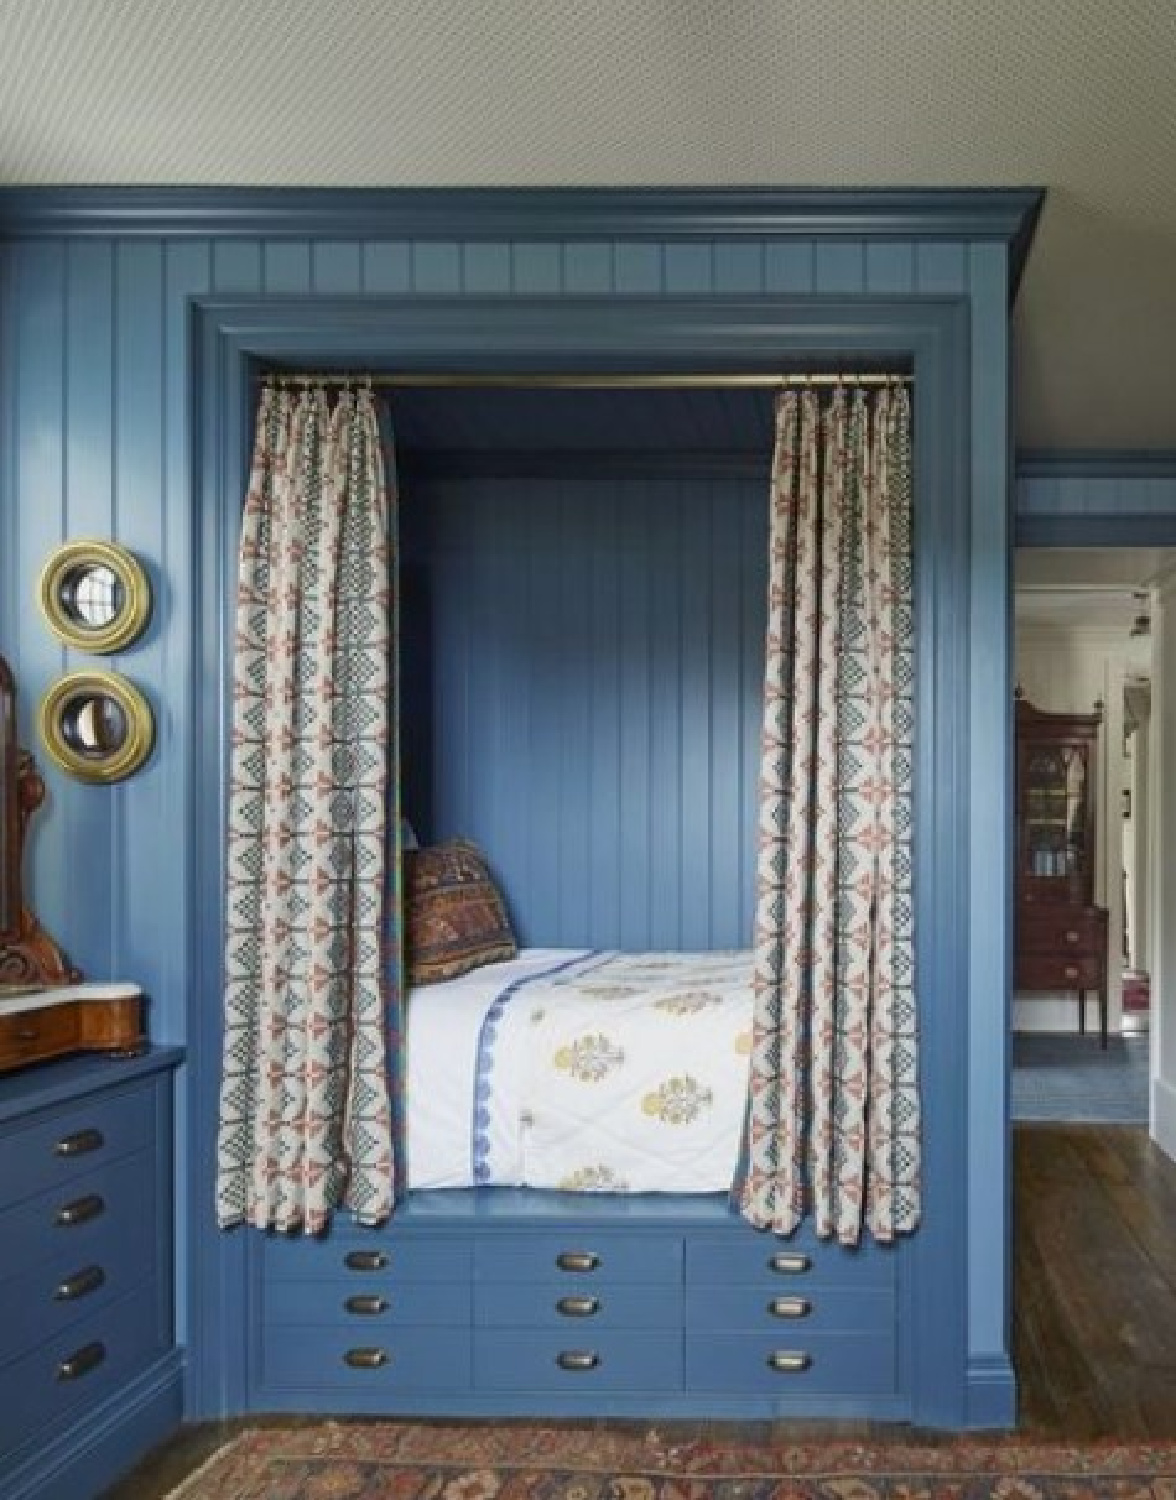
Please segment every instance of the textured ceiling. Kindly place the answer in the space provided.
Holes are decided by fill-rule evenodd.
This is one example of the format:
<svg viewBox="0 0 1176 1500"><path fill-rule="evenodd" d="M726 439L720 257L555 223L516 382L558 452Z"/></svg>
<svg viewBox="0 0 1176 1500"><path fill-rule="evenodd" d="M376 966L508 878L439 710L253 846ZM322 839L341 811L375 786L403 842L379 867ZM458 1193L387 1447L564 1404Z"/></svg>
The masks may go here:
<svg viewBox="0 0 1176 1500"><path fill-rule="evenodd" d="M1045 185L1050 192L1016 313L1019 437L1022 446L1176 448L1176 2L1160 0L660 0L91 0L0 0L0 182L294 185Z"/></svg>

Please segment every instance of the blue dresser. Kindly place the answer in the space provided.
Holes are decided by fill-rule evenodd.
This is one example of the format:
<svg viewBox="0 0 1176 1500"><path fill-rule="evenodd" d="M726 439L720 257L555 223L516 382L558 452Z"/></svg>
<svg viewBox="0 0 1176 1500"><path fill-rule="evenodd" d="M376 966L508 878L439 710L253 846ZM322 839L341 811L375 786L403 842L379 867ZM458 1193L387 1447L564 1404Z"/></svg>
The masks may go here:
<svg viewBox="0 0 1176 1500"><path fill-rule="evenodd" d="M718 1197L593 1198L508 1190L414 1194L385 1229L366 1230L342 1222L320 1238L258 1237L251 1247L255 1307L250 1402L253 1409L439 1415L721 1416L852 1415L899 1419L910 1415L909 1383L899 1315L907 1278L905 1253L868 1244L853 1252L818 1242L806 1233L784 1242L752 1230Z"/></svg>
<svg viewBox="0 0 1176 1500"><path fill-rule="evenodd" d="M86 1057L36 1066L0 1080L0 1492L9 1500L82 1500L99 1492L180 1421L180 1359L175 1346L172 1235L172 1086L178 1051L158 1050L128 1061Z"/></svg>

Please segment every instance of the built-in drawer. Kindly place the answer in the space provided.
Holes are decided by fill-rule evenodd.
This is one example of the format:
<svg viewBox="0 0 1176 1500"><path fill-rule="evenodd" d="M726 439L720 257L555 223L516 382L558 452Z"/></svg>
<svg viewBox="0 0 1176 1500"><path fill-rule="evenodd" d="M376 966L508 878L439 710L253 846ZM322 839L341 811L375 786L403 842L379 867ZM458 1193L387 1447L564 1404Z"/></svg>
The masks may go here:
<svg viewBox="0 0 1176 1500"><path fill-rule="evenodd" d="M896 1389L895 1337L892 1331L823 1333L795 1327L765 1333L688 1331L685 1340L685 1382L687 1391L699 1393L769 1393L785 1397L819 1394L874 1395L890 1393Z"/></svg>
<svg viewBox="0 0 1176 1500"><path fill-rule="evenodd" d="M839 1287L814 1283L803 1288L693 1285L687 1290L685 1321L687 1328L721 1330L774 1329L778 1338L804 1337L809 1331L883 1331L894 1328L895 1300L890 1286Z"/></svg>
<svg viewBox="0 0 1176 1500"><path fill-rule="evenodd" d="M44 1192L129 1153L143 1151L152 1143L154 1128L154 1101L152 1088L146 1085L117 1095L98 1094L5 1133L0 1140L0 1191L6 1205Z"/></svg>
<svg viewBox="0 0 1176 1500"><path fill-rule="evenodd" d="M474 1384L479 1391L524 1391L577 1394L599 1390L658 1392L678 1391L682 1385L682 1338L680 1332L574 1329L550 1331L476 1329L474 1333Z"/></svg>
<svg viewBox="0 0 1176 1500"><path fill-rule="evenodd" d="M1097 954L1105 950L1107 931L1107 913L1103 908L1046 904L1026 904L1018 910L1018 946L1027 949L1043 949L1062 955L1068 952L1083 952Z"/></svg>
<svg viewBox="0 0 1176 1500"><path fill-rule="evenodd" d="M67 1233L23 1272L0 1281L0 1364L5 1364L140 1286L147 1275L162 1273L165 1268L155 1265L155 1228L152 1211L137 1205L134 1219L101 1216L74 1241ZM0 1275L7 1268L2 1261L8 1247L0 1240ZM142 1191L150 1196L154 1185L144 1183Z"/></svg>
<svg viewBox="0 0 1176 1500"><path fill-rule="evenodd" d="M541 1328L564 1329L568 1338L591 1337L595 1328L646 1329L682 1327L682 1292L679 1282L668 1285L610 1283L593 1287L565 1285L480 1282L475 1289L474 1324L484 1327Z"/></svg>
<svg viewBox="0 0 1176 1500"><path fill-rule="evenodd" d="M687 1285L719 1286L742 1283L759 1285L769 1292L780 1286L809 1282L867 1284L894 1284L896 1259L894 1249L865 1238L856 1249L819 1241L808 1232L783 1240L753 1231L732 1230L730 1234L688 1237L685 1249L685 1275Z"/></svg>
<svg viewBox="0 0 1176 1500"><path fill-rule="evenodd" d="M529 1234L506 1233L477 1239L474 1250L474 1276L477 1281L574 1284L615 1283L639 1283L676 1284L681 1280L682 1236L651 1233L611 1236L588 1231L548 1232Z"/></svg>
<svg viewBox="0 0 1176 1500"><path fill-rule="evenodd" d="M471 1338L468 1328L383 1328L283 1325L265 1329L262 1340L262 1380L269 1389L301 1389L327 1386L335 1389L435 1391L439 1393L466 1391L470 1388Z"/></svg>
<svg viewBox="0 0 1176 1500"><path fill-rule="evenodd" d="M269 1325L302 1323L356 1328L356 1339L364 1336L364 1330L384 1327L437 1326L469 1327L471 1315L471 1290L468 1280L453 1283L397 1280L387 1275L361 1276L351 1273L351 1280L307 1281L272 1280L263 1287L264 1322Z"/></svg>
<svg viewBox="0 0 1176 1500"><path fill-rule="evenodd" d="M1083 990L1100 988L1102 981L1102 965L1098 958L1059 953L1055 955L1022 950L1018 955L1015 967L1015 987L1031 990Z"/></svg>
<svg viewBox="0 0 1176 1500"><path fill-rule="evenodd" d="M154 1157L144 1153L127 1157L61 1183L50 1190L0 1214L0 1264L14 1276L40 1263L56 1263L65 1255L83 1265L95 1261L113 1226L116 1246L127 1242L142 1243L142 1235L152 1233L156 1217Z"/></svg>
<svg viewBox="0 0 1176 1500"><path fill-rule="evenodd" d="M22 1358L0 1368L0 1452L6 1451L38 1430L108 1397L149 1363L150 1359L164 1349L156 1322L158 1301L155 1283L146 1280L134 1292L115 1301L44 1342Z"/></svg>
<svg viewBox="0 0 1176 1500"><path fill-rule="evenodd" d="M267 1279L300 1281L330 1279L349 1282L380 1277L383 1281L426 1282L468 1281L472 1256L468 1239L438 1235L400 1238L388 1232L374 1231L366 1234L331 1234L323 1236L268 1236L263 1248L264 1274Z"/></svg>
<svg viewBox="0 0 1176 1500"><path fill-rule="evenodd" d="M80 1040L80 1010L76 1004L65 1004L0 1016L0 1068L12 1068L31 1061L42 1060L76 1049Z"/></svg>

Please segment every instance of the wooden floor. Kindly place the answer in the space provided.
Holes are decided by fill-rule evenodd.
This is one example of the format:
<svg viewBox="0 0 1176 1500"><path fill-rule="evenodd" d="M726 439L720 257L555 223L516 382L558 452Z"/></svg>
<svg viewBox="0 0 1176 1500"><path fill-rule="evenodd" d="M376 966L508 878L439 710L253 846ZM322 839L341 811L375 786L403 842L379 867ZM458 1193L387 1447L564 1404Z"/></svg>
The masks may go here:
<svg viewBox="0 0 1176 1500"><path fill-rule="evenodd" d="M1046 1438L1077 1440L1102 1437L1176 1439L1176 1166L1151 1145L1143 1129L1127 1126L1019 1124L1014 1131L1015 1248L1014 1259L1014 1354L1020 1390L1020 1432ZM207 1425L181 1434L113 1490L107 1500L159 1500L239 1424ZM869 1436L871 1440L910 1439L910 1429L841 1422L834 1424L770 1424L724 1425L727 1436Z"/></svg>

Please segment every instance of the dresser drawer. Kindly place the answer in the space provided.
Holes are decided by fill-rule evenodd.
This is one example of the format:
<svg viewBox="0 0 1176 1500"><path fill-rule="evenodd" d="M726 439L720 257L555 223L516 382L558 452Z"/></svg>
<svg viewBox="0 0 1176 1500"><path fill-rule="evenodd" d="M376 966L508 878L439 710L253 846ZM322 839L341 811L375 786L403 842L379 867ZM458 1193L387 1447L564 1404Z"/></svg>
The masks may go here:
<svg viewBox="0 0 1176 1500"><path fill-rule="evenodd" d="M678 1235L638 1234L612 1237L585 1230L527 1235L506 1234L477 1240L474 1251L474 1276L476 1281L568 1284L577 1286L600 1283L640 1283L675 1284L681 1280L682 1242Z"/></svg>
<svg viewBox="0 0 1176 1500"><path fill-rule="evenodd" d="M154 1282L143 1282L136 1291L113 1302L41 1344L30 1353L0 1369L0 1452L10 1449L36 1431L106 1398L127 1382L164 1348L157 1325L157 1290Z"/></svg>
<svg viewBox="0 0 1176 1500"><path fill-rule="evenodd" d="M313 1236L269 1236L263 1244L264 1273L267 1279L298 1281L333 1279L348 1283L374 1280L377 1276L384 1282L447 1282L468 1280L471 1260L469 1242L452 1237L437 1236L401 1238L390 1232L374 1231Z"/></svg>
<svg viewBox="0 0 1176 1500"><path fill-rule="evenodd" d="M66 1255L81 1265L94 1261L113 1229L116 1244L142 1241L142 1235L153 1233L156 1217L154 1162L146 1153L126 1158L59 1184L53 1189L0 1214L0 1254L5 1271L15 1275L44 1262L55 1264Z"/></svg>
<svg viewBox="0 0 1176 1500"><path fill-rule="evenodd" d="M1105 950L1107 930L1107 913L1100 908L1061 905L1023 904L1018 911L1018 946L1025 949L1043 949L1060 954L1077 952L1097 955Z"/></svg>
<svg viewBox="0 0 1176 1500"><path fill-rule="evenodd" d="M860 1331L884 1331L894 1328L896 1303L890 1287L834 1287L815 1283L802 1289L774 1286L769 1290L745 1286L692 1286L686 1294L686 1328L718 1330L773 1330L773 1337L783 1340L805 1337L810 1331L823 1332Z"/></svg>
<svg viewBox="0 0 1176 1500"><path fill-rule="evenodd" d="M262 1340L263 1381L269 1389L302 1389L317 1387L370 1391L395 1390L450 1392L468 1391L470 1384L470 1334L468 1329L438 1328L373 1329L290 1325L265 1329Z"/></svg>
<svg viewBox="0 0 1176 1500"><path fill-rule="evenodd" d="M681 1333L576 1329L549 1332L476 1329L474 1335L474 1383L479 1391L530 1391L566 1394L605 1390L678 1391L682 1384L682 1346Z"/></svg>
<svg viewBox="0 0 1176 1500"><path fill-rule="evenodd" d="M398 1280L387 1275L351 1275L350 1281L273 1281L262 1288L265 1325L310 1324L354 1328L354 1338L361 1341L367 1336L365 1331L387 1327L436 1326L469 1327L471 1312L471 1290L468 1281L450 1283Z"/></svg>
<svg viewBox="0 0 1176 1500"><path fill-rule="evenodd" d="M152 1090L146 1086L115 1095L96 1095L10 1131L0 1138L0 1186L6 1205L42 1193L129 1153L143 1151L153 1140L154 1102Z"/></svg>
<svg viewBox="0 0 1176 1500"><path fill-rule="evenodd" d="M0 1068L13 1068L31 1060L41 1060L74 1050L80 1042L80 1011L76 1004L64 1004L0 1016Z"/></svg>
<svg viewBox="0 0 1176 1500"><path fill-rule="evenodd" d="M753 1231L733 1228L729 1235L687 1238L685 1256L686 1285L724 1286L743 1283L761 1287L769 1295L806 1283L893 1284L896 1264L895 1251L866 1238L856 1249L816 1240L810 1233L783 1240Z"/></svg>
<svg viewBox="0 0 1176 1500"><path fill-rule="evenodd" d="M685 1342L685 1382L687 1391L703 1393L772 1393L783 1398L814 1394L879 1395L893 1392L897 1386L894 1332L814 1333L798 1328L764 1333L687 1332Z"/></svg>
<svg viewBox="0 0 1176 1500"><path fill-rule="evenodd" d="M1102 965L1097 958L1059 953L1055 956L1043 953L1022 951L1018 956L1015 968L1015 987L1027 990L1060 990L1097 989L1101 985Z"/></svg>
<svg viewBox="0 0 1176 1500"><path fill-rule="evenodd" d="M612 1284L583 1287L484 1282L477 1285L474 1303L474 1324L483 1327L541 1328L562 1329L568 1339L591 1338L596 1328L647 1329L682 1327L682 1293L678 1282L665 1286L650 1284Z"/></svg>

